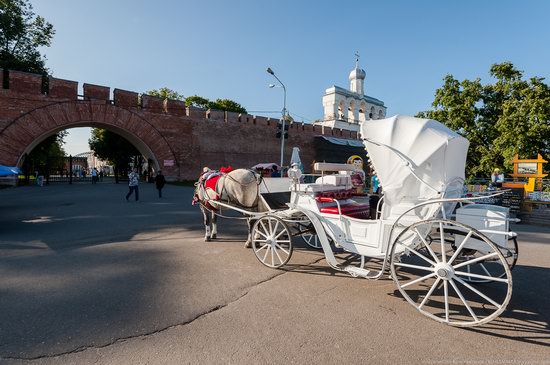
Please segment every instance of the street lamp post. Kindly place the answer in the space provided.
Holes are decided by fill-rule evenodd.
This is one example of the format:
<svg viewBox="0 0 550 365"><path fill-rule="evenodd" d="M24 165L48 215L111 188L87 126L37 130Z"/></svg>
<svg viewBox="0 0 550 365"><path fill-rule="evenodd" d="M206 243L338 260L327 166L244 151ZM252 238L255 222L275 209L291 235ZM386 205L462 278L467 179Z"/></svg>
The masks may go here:
<svg viewBox="0 0 550 365"><path fill-rule="evenodd" d="M267 68L267 72L276 78L276 79L281 85L283 89L284 95L284 100L282 114L282 120L281 141L281 154L280 158L281 174L281 178L282 176L282 171L284 159L284 144L285 140L284 135L285 135L286 117L287 112L286 107L286 88L285 86L277 76L276 76L271 68ZM270 87L272 87L271 84Z"/></svg>

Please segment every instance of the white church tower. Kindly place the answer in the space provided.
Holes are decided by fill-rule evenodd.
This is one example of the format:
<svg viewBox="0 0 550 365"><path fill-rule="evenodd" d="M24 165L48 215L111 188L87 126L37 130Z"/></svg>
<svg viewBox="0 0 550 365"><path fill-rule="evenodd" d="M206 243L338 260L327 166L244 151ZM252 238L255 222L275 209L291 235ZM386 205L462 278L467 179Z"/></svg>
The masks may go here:
<svg viewBox="0 0 550 365"><path fill-rule="evenodd" d="M365 84L366 73L359 65L359 56L356 52L356 61L355 68L349 73L349 79L350 85L349 90L337 86L333 86L327 89L322 99L324 108L324 115L323 120L314 124L349 130L359 131L359 123L371 119L381 119L385 117L387 108L381 100L365 95Z"/></svg>

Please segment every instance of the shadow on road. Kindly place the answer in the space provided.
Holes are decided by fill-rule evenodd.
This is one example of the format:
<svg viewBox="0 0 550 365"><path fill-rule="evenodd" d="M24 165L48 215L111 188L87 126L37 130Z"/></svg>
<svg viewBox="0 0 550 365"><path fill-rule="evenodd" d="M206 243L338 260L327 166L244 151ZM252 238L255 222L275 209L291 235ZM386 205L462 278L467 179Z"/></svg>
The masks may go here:
<svg viewBox="0 0 550 365"><path fill-rule="evenodd" d="M550 269L546 268L521 265L516 265L512 272L513 282L513 294L505 312L501 314L499 318L482 327L470 328L466 330L492 336L533 344L550 347L550 297L547 292L550 281Z"/></svg>
<svg viewBox="0 0 550 365"><path fill-rule="evenodd" d="M47 260L33 259L19 257L2 262L0 273L2 278L0 312L1 333L0 357L26 358L61 352L86 346L102 346L115 339L135 335L148 325L147 318L152 318L151 313L161 309L149 307L156 297L164 294L158 290L165 274L171 270L169 253L151 248L132 249L112 247L106 252L89 251L82 254L58 255Z"/></svg>

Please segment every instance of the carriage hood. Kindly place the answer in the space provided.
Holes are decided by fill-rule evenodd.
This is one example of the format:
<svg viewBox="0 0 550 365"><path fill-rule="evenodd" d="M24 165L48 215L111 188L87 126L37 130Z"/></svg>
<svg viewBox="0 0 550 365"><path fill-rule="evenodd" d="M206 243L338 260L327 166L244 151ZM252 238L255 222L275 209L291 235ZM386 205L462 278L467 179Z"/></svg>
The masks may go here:
<svg viewBox="0 0 550 365"><path fill-rule="evenodd" d="M360 132L370 159L384 192L386 202L393 205L403 201L413 201L441 197L447 187L451 185L461 189L463 184L467 151L469 145L469 141L435 120L396 115L391 118L361 122Z"/></svg>

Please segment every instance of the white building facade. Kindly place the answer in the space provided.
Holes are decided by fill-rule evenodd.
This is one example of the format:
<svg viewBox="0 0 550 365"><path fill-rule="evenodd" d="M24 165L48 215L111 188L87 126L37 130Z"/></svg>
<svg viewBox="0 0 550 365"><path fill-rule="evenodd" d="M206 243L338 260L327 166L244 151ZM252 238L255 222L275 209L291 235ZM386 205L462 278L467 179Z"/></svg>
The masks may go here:
<svg viewBox="0 0 550 365"><path fill-rule="evenodd" d="M387 108L381 100L365 95L364 88L366 74L364 70L359 67L359 61L357 57L355 69L352 70L349 76L350 85L349 90L337 86L333 86L327 89L322 99L324 108L324 115L323 120L314 124L335 128L355 131L359 131L359 123L371 119L380 119L385 118Z"/></svg>

